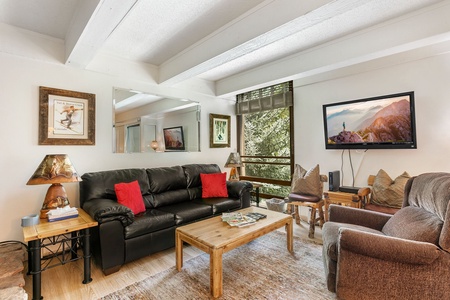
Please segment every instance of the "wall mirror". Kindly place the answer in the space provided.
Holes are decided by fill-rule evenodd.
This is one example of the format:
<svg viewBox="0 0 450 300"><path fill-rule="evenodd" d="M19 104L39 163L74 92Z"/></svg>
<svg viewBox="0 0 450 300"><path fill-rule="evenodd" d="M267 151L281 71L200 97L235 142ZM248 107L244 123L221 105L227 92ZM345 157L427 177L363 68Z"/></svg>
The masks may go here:
<svg viewBox="0 0 450 300"><path fill-rule="evenodd" d="M196 152L200 151L200 103L193 100L174 98L127 89L117 88L113 88L113 152L118 153L122 153L183 151Z"/></svg>

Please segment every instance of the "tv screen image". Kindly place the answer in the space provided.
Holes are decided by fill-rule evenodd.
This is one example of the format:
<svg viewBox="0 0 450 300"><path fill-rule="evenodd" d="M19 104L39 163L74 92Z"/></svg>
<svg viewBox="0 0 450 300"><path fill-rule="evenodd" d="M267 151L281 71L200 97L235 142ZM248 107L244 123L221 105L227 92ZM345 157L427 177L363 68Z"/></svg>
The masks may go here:
<svg viewBox="0 0 450 300"><path fill-rule="evenodd" d="M323 105L323 110L325 137L326 149L393 149L397 148L410 149L417 149L416 140L414 105L414 92L402 93L348 101Z"/></svg>

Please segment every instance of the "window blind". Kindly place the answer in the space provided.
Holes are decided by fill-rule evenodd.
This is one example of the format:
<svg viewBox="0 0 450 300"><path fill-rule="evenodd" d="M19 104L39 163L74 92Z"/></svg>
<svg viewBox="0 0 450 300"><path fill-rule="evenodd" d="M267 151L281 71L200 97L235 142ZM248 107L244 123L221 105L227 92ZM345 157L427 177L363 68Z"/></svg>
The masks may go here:
<svg viewBox="0 0 450 300"><path fill-rule="evenodd" d="M293 94L292 81L282 83L247 92L242 94L237 95L236 106L236 114L239 115L260 112L280 108L288 107L293 105Z"/></svg>

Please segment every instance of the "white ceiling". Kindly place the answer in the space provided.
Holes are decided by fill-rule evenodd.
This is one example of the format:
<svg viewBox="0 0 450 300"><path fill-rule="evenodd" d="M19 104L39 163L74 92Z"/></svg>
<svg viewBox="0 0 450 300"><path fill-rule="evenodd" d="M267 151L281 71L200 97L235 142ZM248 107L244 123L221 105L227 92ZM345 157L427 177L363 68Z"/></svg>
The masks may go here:
<svg viewBox="0 0 450 300"><path fill-rule="evenodd" d="M85 69L97 55L106 54L137 62L142 62L156 66L159 72L159 84L171 85L196 77L216 82L271 63L301 52L306 52L315 47L439 2L440 0L236 0L31 0L0 0L0 22L64 40L66 49L66 64Z"/></svg>

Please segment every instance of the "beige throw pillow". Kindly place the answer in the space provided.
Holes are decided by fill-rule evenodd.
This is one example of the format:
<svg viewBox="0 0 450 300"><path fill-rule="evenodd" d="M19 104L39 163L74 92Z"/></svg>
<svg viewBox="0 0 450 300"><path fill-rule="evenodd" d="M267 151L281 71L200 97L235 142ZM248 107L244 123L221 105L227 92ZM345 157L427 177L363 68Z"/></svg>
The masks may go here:
<svg viewBox="0 0 450 300"><path fill-rule="evenodd" d="M411 175L405 172L393 180L391 178L383 169L380 169L374 180L371 196L371 203L389 207L397 208L401 208L402 206L404 195L404 188Z"/></svg>
<svg viewBox="0 0 450 300"><path fill-rule="evenodd" d="M322 199L322 184L320 178L319 164L307 171L302 167L296 163L292 178L291 193L307 195L316 196Z"/></svg>

